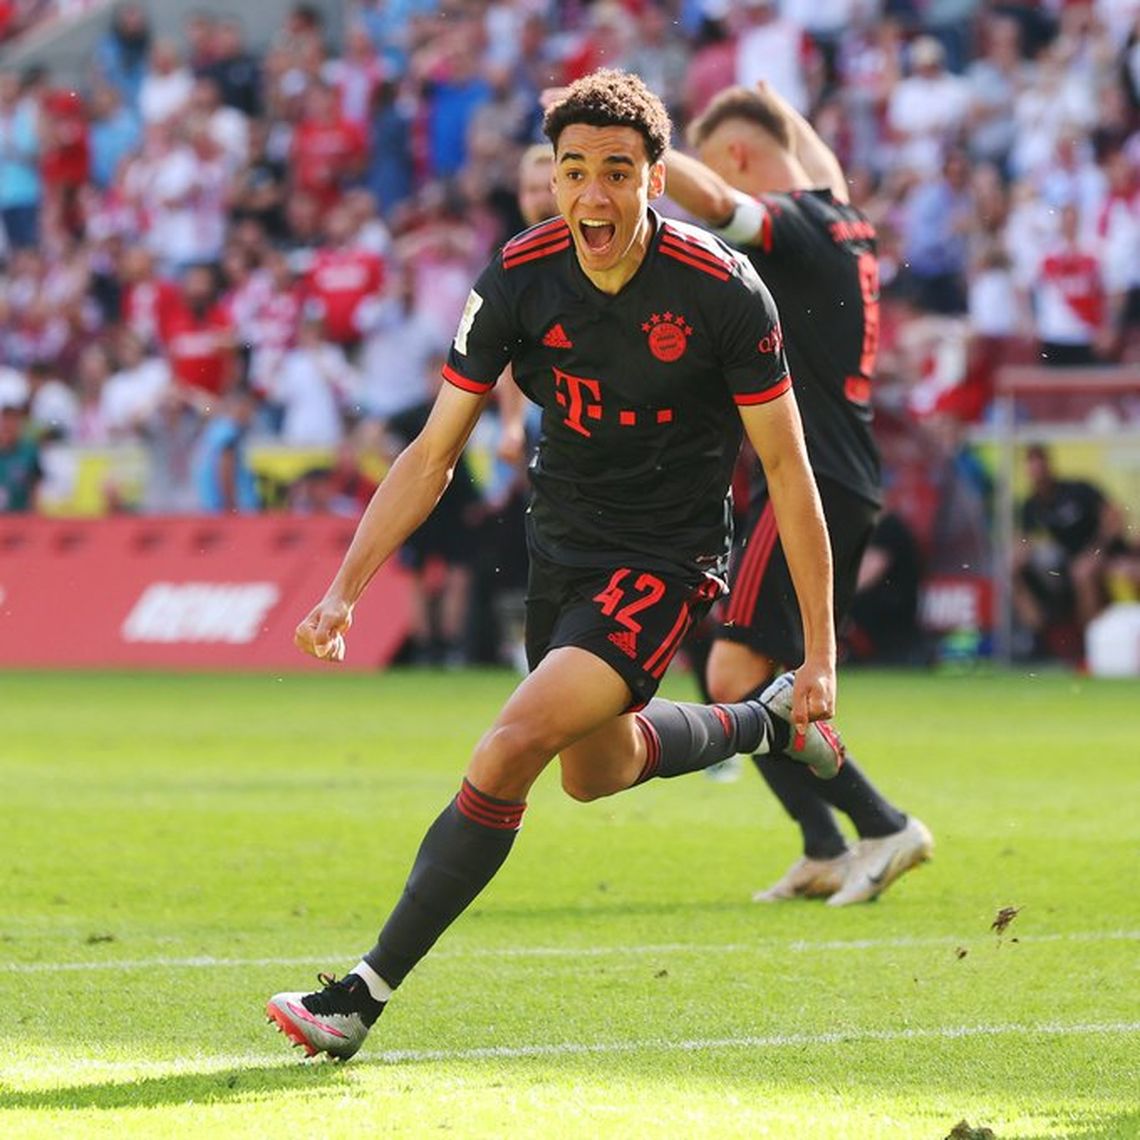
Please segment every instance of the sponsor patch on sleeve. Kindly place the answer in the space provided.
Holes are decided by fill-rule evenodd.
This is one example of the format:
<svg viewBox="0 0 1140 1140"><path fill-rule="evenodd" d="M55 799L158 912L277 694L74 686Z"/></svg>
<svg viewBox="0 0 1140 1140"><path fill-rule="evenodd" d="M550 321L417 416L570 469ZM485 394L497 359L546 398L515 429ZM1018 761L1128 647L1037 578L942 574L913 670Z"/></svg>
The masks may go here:
<svg viewBox="0 0 1140 1140"><path fill-rule="evenodd" d="M467 340L477 314L483 304L483 298L472 288L466 302L454 339L454 346L457 352L466 357L468 351Z"/></svg>

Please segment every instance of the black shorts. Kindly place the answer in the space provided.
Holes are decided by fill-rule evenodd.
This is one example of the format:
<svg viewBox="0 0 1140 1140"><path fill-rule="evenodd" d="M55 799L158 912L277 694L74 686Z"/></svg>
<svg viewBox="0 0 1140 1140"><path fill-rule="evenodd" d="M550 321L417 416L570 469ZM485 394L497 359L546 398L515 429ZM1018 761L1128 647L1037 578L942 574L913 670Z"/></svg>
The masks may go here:
<svg viewBox="0 0 1140 1140"><path fill-rule="evenodd" d="M653 697L668 666L693 622L700 619L723 589L718 578L676 575L629 566L598 568L567 567L544 560L532 552L526 604L526 648L529 667L534 670L549 650L569 645L585 649L609 664L624 680L633 694L629 712L642 707Z"/></svg>
<svg viewBox="0 0 1140 1140"><path fill-rule="evenodd" d="M462 487L454 491L449 487L432 513L406 541L399 553L400 565L414 572L422 571L432 559L438 559L450 567L466 567L473 562L476 551L476 537L466 518L467 508L477 500Z"/></svg>
<svg viewBox="0 0 1140 1140"><path fill-rule="evenodd" d="M795 667L804 660L802 624L794 587L777 529L772 505L766 491L753 501L746 530L734 552L730 579L731 593L719 610L716 637L747 645L780 664ZM842 624L854 597L861 561L875 526L879 510L874 504L826 478L817 480L830 538L834 580L834 610L837 629Z"/></svg>

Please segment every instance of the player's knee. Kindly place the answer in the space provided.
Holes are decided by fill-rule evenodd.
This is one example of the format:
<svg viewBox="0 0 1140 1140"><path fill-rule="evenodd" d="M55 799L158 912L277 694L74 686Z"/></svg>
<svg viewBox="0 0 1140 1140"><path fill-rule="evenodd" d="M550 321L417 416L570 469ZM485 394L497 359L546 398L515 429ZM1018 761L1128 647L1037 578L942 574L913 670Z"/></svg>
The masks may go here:
<svg viewBox="0 0 1140 1140"><path fill-rule="evenodd" d="M586 777L563 768L561 780L563 790L568 796L576 801L586 803L611 795L620 789L609 784L600 782L596 777Z"/></svg>
<svg viewBox="0 0 1140 1140"><path fill-rule="evenodd" d="M741 700L756 687L734 669L718 666L711 661L706 677L706 687L712 701L718 703L731 703Z"/></svg>
<svg viewBox="0 0 1140 1140"><path fill-rule="evenodd" d="M520 782L529 785L555 753L541 728L523 723L511 723L494 727L485 734L476 747L469 770L477 787L491 795L503 795L508 787L516 792Z"/></svg>
<svg viewBox="0 0 1140 1140"><path fill-rule="evenodd" d="M740 697L739 686L732 677L710 670L706 680L706 688L711 700L717 703L732 703Z"/></svg>
<svg viewBox="0 0 1140 1140"><path fill-rule="evenodd" d="M765 657L727 642L729 648L722 652L715 647L706 667L706 689L711 700L718 703L731 703L743 700L772 679L776 671L774 664Z"/></svg>

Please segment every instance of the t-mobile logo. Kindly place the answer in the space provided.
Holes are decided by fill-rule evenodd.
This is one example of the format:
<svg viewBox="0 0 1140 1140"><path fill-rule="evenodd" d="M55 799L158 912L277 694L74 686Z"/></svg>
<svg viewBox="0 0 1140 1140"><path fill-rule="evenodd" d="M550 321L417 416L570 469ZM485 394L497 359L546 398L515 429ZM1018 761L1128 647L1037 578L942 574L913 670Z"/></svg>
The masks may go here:
<svg viewBox="0 0 1140 1140"><path fill-rule="evenodd" d="M565 424L574 431L586 437L590 437L592 433L585 424L584 420L600 420L602 416L601 389L599 380L578 377L554 368L557 403L566 410Z"/></svg>

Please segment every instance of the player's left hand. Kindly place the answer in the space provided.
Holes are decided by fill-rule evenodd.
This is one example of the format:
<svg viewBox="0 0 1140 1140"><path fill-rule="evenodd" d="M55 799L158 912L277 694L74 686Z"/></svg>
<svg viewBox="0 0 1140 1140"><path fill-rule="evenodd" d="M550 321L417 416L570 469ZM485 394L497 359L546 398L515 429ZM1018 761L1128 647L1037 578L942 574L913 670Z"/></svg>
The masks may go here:
<svg viewBox="0 0 1140 1140"><path fill-rule="evenodd" d="M834 718L836 701L836 682L834 666L828 662L815 662L808 660L796 671L793 693L793 723L797 732L805 731L809 721L826 720Z"/></svg>

